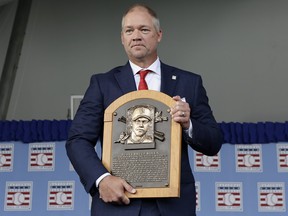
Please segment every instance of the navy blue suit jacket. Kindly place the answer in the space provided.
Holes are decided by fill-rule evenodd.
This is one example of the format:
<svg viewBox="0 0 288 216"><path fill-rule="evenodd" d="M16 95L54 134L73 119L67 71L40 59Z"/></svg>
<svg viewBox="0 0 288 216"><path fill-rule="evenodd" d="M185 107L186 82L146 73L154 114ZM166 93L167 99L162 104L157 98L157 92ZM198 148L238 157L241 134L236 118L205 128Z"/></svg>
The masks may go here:
<svg viewBox="0 0 288 216"><path fill-rule="evenodd" d="M138 215L141 203L141 199L131 199L131 203L127 206L120 206L104 203L99 197L99 192L95 185L96 179L107 171L96 154L94 148L98 140L102 141L103 129L103 117L105 109L115 100L126 93L137 90L134 79L133 73L129 63L125 65L117 67L106 73L93 75L89 86L76 114L69 132L69 137L66 144L67 153L87 192L93 196L91 215L128 216ZM161 92L171 96L179 95L181 98L185 97L187 103L189 103L191 111L190 115L193 126L193 137L191 138L183 133L182 145L181 168L181 183L180 198L165 198L157 199L158 208L163 216L174 216L178 214L182 216L188 215L195 216L195 184L193 175L189 164L188 153L188 145L195 150L211 156L217 154L221 147L222 141L222 135L214 118L208 102L208 98L199 75L173 67L161 63Z"/></svg>

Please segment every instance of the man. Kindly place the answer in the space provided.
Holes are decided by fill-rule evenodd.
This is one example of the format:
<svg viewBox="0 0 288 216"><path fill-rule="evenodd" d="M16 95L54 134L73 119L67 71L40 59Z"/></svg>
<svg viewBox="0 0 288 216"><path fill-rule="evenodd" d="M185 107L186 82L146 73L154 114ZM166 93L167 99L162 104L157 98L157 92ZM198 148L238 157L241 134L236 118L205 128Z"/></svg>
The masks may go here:
<svg viewBox="0 0 288 216"><path fill-rule="evenodd" d="M97 74L92 76L90 84L81 103L73 122L66 145L67 153L86 190L93 197L92 202L91 215L127 216L150 215L173 216L177 215L186 216L195 216L196 196L194 178L189 164L188 153L188 145L195 150L211 156L217 154L221 147L222 141L222 136L208 103L208 99L200 76L195 74L172 67L160 62L157 52L157 47L162 38L162 32L160 28L160 24L155 12L145 5L133 5L124 15L122 19L122 25L121 40L130 62L125 65L115 68L104 74ZM150 90L157 90L171 96L175 101L175 106L171 108L171 118L182 126L183 132L181 166L181 181L180 198L136 199L129 199L124 193L137 193L136 189L131 187L125 180L109 174L95 153L94 146L98 140L102 141L103 127L103 117L105 109L115 100L124 94L137 90L140 78L138 72L144 69L151 70L145 78Z"/></svg>

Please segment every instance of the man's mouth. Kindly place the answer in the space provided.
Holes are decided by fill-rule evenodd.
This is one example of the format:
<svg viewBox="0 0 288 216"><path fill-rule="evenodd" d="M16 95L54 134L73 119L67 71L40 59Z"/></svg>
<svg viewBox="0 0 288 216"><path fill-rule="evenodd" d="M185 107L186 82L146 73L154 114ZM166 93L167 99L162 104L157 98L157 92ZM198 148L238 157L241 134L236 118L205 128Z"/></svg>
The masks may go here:
<svg viewBox="0 0 288 216"><path fill-rule="evenodd" d="M144 45L142 44L135 44L131 46L133 47L131 48L136 47L140 47L140 46L144 47Z"/></svg>

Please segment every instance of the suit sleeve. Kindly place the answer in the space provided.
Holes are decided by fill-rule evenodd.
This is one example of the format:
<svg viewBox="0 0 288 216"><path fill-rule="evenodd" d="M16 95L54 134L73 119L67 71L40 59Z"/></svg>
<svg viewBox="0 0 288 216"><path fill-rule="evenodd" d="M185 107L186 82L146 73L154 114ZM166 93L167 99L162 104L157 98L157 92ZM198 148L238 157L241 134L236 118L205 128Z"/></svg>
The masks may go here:
<svg viewBox="0 0 288 216"><path fill-rule="evenodd" d="M190 106L191 110L191 120L193 127L193 134L192 138L184 135L185 140L193 149L206 155L211 156L216 155L220 149L222 145L223 140L223 136L214 117L211 109L208 102L208 98L200 76L199 75L195 85L193 98L195 99L191 102Z"/></svg>
<svg viewBox="0 0 288 216"><path fill-rule="evenodd" d="M103 119L104 111L103 100L101 92L99 87L99 83L97 79L97 74L91 77L90 84L81 102L71 126L66 144L66 148L67 154L75 170L78 174L80 176L80 180L84 187L87 192L90 192L91 196L96 190L95 183L96 179L107 171L98 157L95 151L95 146L98 140L102 140L103 126Z"/></svg>

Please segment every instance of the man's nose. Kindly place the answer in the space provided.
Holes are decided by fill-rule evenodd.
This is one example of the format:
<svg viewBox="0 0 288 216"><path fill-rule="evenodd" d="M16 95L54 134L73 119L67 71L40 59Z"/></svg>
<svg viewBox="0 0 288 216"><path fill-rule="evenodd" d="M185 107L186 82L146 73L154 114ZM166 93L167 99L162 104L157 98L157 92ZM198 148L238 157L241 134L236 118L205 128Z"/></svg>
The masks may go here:
<svg viewBox="0 0 288 216"><path fill-rule="evenodd" d="M135 30L133 33L133 41L141 41L141 35L139 30Z"/></svg>

